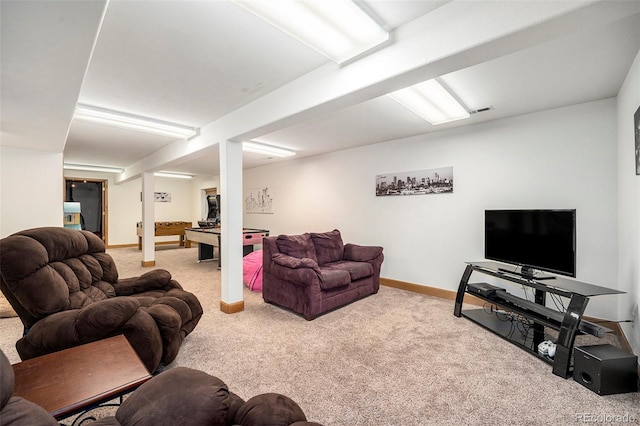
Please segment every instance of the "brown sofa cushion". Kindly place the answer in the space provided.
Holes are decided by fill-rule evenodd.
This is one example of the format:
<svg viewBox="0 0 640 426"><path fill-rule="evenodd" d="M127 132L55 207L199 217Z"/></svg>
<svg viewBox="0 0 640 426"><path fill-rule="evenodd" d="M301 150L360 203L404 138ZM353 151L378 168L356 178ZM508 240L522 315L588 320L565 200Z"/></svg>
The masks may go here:
<svg viewBox="0 0 640 426"><path fill-rule="evenodd" d="M236 414L235 419L235 423L243 426L262 426L266 425L279 426L287 426L295 422L307 420L303 411L297 403L287 396L275 393L265 393L251 398L242 405Z"/></svg>
<svg viewBox="0 0 640 426"><path fill-rule="evenodd" d="M318 264L323 265L329 263L338 261L343 259L344 249L343 241L339 230L335 229L333 231L321 233L311 233L311 237L317 257Z"/></svg>
<svg viewBox="0 0 640 426"><path fill-rule="evenodd" d="M187 424L200 425L220 425L224 424L232 406L237 407L233 402L233 397L230 393L225 383L219 379L204 372L183 367L176 367L161 373L142 385L124 401L116 413L117 420L123 425L153 426L162 424L169 425ZM176 397L176 393L172 389L179 390L180 397Z"/></svg>
<svg viewBox="0 0 640 426"><path fill-rule="evenodd" d="M15 382L15 374L12 367L10 362L4 353L0 349L0 409L4 408L8 402L12 395L13 390Z"/></svg>
<svg viewBox="0 0 640 426"><path fill-rule="evenodd" d="M317 262L317 257L311 237L310 233L306 233L299 235L279 235L276 240L276 244L280 252L289 256L300 258L308 258Z"/></svg>
<svg viewBox="0 0 640 426"><path fill-rule="evenodd" d="M4 353L0 349L0 423L4 426L36 425L41 426L49 425L54 426L58 425L54 418L43 408L35 404L20 397L12 397L15 380L15 374L10 362Z"/></svg>

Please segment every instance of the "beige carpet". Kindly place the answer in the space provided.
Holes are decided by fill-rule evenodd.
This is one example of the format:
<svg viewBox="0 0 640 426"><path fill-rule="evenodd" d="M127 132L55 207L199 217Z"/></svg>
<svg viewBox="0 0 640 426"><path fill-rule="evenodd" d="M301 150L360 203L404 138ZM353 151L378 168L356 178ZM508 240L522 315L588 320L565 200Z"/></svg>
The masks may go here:
<svg viewBox="0 0 640 426"><path fill-rule="evenodd" d="M220 312L220 274L212 262L196 263L197 250L168 247L156 250L157 267L168 269L185 288L198 296L205 309L203 318L192 334L186 338L176 361L168 367L185 366L202 370L219 377L235 392L245 399L264 392L278 392L290 396L300 404L310 420L329 426L348 425L398 425L523 424L532 425L575 424L577 416L586 413L599 416L631 416L640 422L640 393L622 394L601 397L570 379L566 380L553 375L549 365L468 321L452 316L454 302L382 286L379 293L309 322L289 312L263 302L260 294L245 290L245 311L230 315ZM122 278L137 275L150 269L140 267L141 254L134 248L109 250L116 260ZM12 345L21 333L19 319L0 319L0 346L14 363L19 361Z"/></svg>
<svg viewBox="0 0 640 426"><path fill-rule="evenodd" d="M0 293L0 318L7 318L16 317L16 313L12 307L5 297Z"/></svg>

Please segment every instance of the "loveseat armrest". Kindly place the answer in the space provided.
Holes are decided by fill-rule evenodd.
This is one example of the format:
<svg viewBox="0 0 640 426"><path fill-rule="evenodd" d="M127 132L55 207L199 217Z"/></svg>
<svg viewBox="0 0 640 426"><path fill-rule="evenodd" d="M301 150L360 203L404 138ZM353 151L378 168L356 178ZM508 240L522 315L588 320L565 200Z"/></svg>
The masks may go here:
<svg viewBox="0 0 640 426"><path fill-rule="evenodd" d="M308 258L298 258L281 253L277 253L272 256L272 261L278 265L293 269L309 268L315 271L319 272L319 267L316 261L312 259Z"/></svg>
<svg viewBox="0 0 640 426"><path fill-rule="evenodd" d="M320 274L320 270L316 261L308 258L298 258L280 253L274 253L270 261L265 265L266 269L273 275L278 278L300 285L306 286L318 281Z"/></svg>
<svg viewBox="0 0 640 426"><path fill-rule="evenodd" d="M175 280L172 280L171 275L167 270L161 269L156 269L135 277L121 279L113 284L117 296L127 296L136 294L151 290L170 290L174 288L183 289Z"/></svg>
<svg viewBox="0 0 640 426"><path fill-rule="evenodd" d="M344 247L343 259L346 260L362 262L369 262L375 259L382 254L383 248L379 246L364 246L348 243Z"/></svg>

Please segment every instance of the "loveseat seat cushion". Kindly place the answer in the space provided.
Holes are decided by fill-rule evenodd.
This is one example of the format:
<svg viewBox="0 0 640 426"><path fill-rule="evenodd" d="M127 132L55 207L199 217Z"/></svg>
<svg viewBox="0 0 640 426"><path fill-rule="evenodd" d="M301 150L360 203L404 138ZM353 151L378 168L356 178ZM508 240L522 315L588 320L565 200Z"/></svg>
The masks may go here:
<svg viewBox="0 0 640 426"><path fill-rule="evenodd" d="M335 288L342 286L347 285L351 282L351 276L347 270L337 269L330 267L320 267L320 288L323 290L327 290Z"/></svg>
<svg viewBox="0 0 640 426"><path fill-rule="evenodd" d="M306 233L298 235L279 235L276 239L276 244L280 252L286 255L298 258L308 258L317 262L318 261L315 249L309 233Z"/></svg>
<svg viewBox="0 0 640 426"><path fill-rule="evenodd" d="M323 265L329 263L338 261L343 259L344 249L343 241L339 230L335 229L332 231L321 233L310 233L317 258L318 265Z"/></svg>
<svg viewBox="0 0 640 426"><path fill-rule="evenodd" d="M331 263L324 265L324 268L327 269L339 270L348 272L352 281L353 281L371 276L374 272L373 267L370 263L365 262L347 261L346 260Z"/></svg>

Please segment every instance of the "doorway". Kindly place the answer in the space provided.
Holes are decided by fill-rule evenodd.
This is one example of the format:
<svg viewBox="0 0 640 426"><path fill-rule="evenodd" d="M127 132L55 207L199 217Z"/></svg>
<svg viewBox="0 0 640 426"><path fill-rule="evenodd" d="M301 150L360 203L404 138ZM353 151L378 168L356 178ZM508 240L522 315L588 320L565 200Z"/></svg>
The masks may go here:
<svg viewBox="0 0 640 426"><path fill-rule="evenodd" d="M89 231L93 233L103 240L107 245L107 180L97 180L77 178L65 178L65 201L70 202L79 202L81 207L80 218L81 229Z"/></svg>

